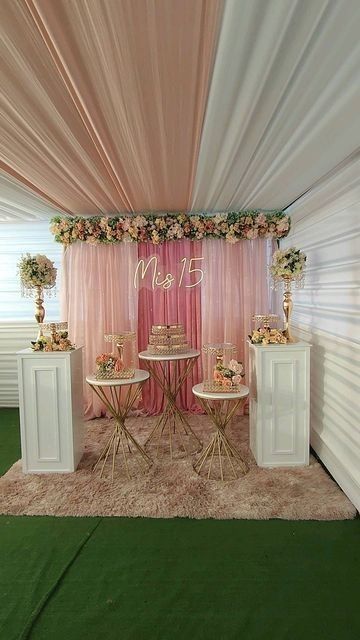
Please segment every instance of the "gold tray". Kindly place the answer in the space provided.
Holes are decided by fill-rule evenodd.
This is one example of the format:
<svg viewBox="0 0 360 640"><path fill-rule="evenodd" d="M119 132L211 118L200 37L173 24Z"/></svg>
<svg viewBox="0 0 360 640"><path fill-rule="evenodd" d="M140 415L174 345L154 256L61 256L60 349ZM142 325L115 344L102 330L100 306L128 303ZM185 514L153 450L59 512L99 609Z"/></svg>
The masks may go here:
<svg viewBox="0 0 360 640"><path fill-rule="evenodd" d="M115 371L109 372L103 372L97 371L95 374L96 379L101 380L101 379L105 380L120 379L129 379L135 376L135 369L130 368L126 368L119 372Z"/></svg>
<svg viewBox="0 0 360 640"><path fill-rule="evenodd" d="M168 325L162 324L164 325L153 325L152 328L151 333L154 335L174 335L183 334L184 332L184 328L182 324L176 324Z"/></svg>
<svg viewBox="0 0 360 640"><path fill-rule="evenodd" d="M236 393L240 391L240 385L233 385L230 387L226 387L221 384L222 383L217 383L213 381L205 381L203 384L203 390L207 392L220 393Z"/></svg>

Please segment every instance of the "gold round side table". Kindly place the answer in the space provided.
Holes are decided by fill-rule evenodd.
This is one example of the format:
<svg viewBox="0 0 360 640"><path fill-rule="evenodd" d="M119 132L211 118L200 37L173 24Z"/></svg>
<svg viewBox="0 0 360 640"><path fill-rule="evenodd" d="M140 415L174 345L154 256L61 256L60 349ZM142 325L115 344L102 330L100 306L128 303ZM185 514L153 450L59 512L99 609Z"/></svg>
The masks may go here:
<svg viewBox="0 0 360 640"><path fill-rule="evenodd" d="M125 426L125 422L131 409L141 394L142 386L149 378L149 374L147 371L136 369L135 374L132 378L117 379L98 379L94 376L87 376L86 381L95 393L105 405L109 412L113 417L115 421L114 429L99 457L93 466L93 472L97 469L102 461L100 477L102 477L107 460L112 458L111 477L113 481L116 456L120 452L127 475L130 480L131 476L129 466L129 460L131 455L136 452L140 454L139 461L139 465L143 464L147 470L152 464L152 459ZM124 399L121 398L121 392L124 387L129 387L126 391Z"/></svg>
<svg viewBox="0 0 360 640"><path fill-rule="evenodd" d="M139 359L145 363L152 376L163 392L165 401L164 411L159 417L145 444L146 448L152 441L157 447L157 454L161 443L168 442L168 450L172 460L176 449L176 457L180 457L200 450L202 443L191 427L186 417L176 404L176 400L182 386L192 370L200 354L199 350L191 349L183 354L153 354L148 351L139 352Z"/></svg>
<svg viewBox="0 0 360 640"><path fill-rule="evenodd" d="M203 450L194 465L194 470L200 475L203 471L209 480L211 477L211 472L216 473L216 466L220 478L215 478L225 480L226 471L230 470L230 476L235 479L238 477L237 469L240 469L240 474L243 475L248 471L247 465L238 451L225 432L226 427L236 412L245 402L249 394L248 386L240 385L240 391L228 392L225 393L204 391L203 382L194 386L192 390L204 410L215 426L216 430L208 445Z"/></svg>

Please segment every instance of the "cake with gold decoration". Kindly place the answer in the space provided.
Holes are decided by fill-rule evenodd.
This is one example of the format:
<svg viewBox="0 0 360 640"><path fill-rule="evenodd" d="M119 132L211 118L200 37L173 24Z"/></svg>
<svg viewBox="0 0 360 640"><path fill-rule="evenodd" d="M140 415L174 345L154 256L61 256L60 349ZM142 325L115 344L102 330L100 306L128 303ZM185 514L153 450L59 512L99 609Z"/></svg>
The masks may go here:
<svg viewBox="0 0 360 640"><path fill-rule="evenodd" d="M185 334L183 324L175 324L167 325L163 324L161 325L153 325L149 338L148 351L154 355L168 355L181 354L189 351L190 347Z"/></svg>

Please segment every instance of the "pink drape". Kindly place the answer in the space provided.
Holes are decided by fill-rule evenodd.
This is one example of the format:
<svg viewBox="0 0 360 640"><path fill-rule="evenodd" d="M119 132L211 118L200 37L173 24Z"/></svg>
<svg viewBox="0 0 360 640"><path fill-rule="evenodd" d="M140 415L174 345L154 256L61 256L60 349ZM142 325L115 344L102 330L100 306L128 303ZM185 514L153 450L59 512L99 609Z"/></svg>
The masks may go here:
<svg viewBox="0 0 360 640"><path fill-rule="evenodd" d="M152 325L163 323L182 323L191 347L201 350L203 343L230 341L238 346L238 357L244 364L247 379L248 370L247 337L253 327L251 315L272 310L272 295L268 287L267 266L272 249L270 240L241 241L234 245L216 239L200 241L177 240L158 245L147 243L123 243L116 245L90 245L78 241L64 252L62 292L62 317L68 320L70 337L78 345L84 345L84 374L93 373L96 355L113 347L104 341L104 334L129 329L137 331L139 351L146 350ZM202 380L202 360L201 356L178 397L182 410L198 411L192 392L192 386ZM143 388L143 408L150 414L161 412L164 397L151 379ZM91 418L100 415L104 407L85 385L85 416ZM167 276L173 278L169 289L162 286Z"/></svg>
<svg viewBox="0 0 360 640"><path fill-rule="evenodd" d="M135 330L137 326L137 297L133 289L133 276L137 261L137 245L129 243L114 245L91 245L79 242L65 250L63 260L62 303L62 318L67 319L69 326L69 335L77 346L84 346L84 375L94 373L95 359L99 353L112 351L112 343L104 343L104 334L126 330ZM84 393L85 403L85 417L89 419L100 415L104 407L85 383Z"/></svg>
<svg viewBox="0 0 360 640"><path fill-rule="evenodd" d="M223 0L68 0L28 0L21 2L2 0L0 28L1 90L0 103L0 157L3 169L63 210L76 214L97 214L117 211L166 210L187 210L191 198L201 134L223 5Z"/></svg>
<svg viewBox="0 0 360 640"><path fill-rule="evenodd" d="M267 313L272 307L271 293L268 286L268 268L269 244L274 241L264 239L248 240L242 240L235 244L209 239L203 241L203 253L206 270L202 291L202 343L221 342L225 341L234 343L238 347L237 358L243 362L245 371L245 385L248 380L248 357L247 338L253 328L252 317L255 313Z"/></svg>
<svg viewBox="0 0 360 640"><path fill-rule="evenodd" d="M190 264L191 259L202 257L202 243L185 240L177 240L156 246L148 244L139 244L139 259L143 259L145 267L153 256L157 257L157 273L160 272L159 283L163 280L165 274L171 273L175 279L170 288L165 289L161 286L152 287L153 260L139 289L138 318L138 340L140 350L146 350L152 325L157 324L183 323L186 334L192 348L201 350L201 284L195 285L202 275L197 270L189 275L189 269L201 268L203 261L194 259ZM193 411L198 409L192 393L192 386L201 379L201 357L200 357L182 390L179 399L179 405L182 409ZM150 413L158 413L163 407L163 396L156 384L151 380L149 385L144 388L143 396L144 408ZM180 283L182 271L183 277Z"/></svg>

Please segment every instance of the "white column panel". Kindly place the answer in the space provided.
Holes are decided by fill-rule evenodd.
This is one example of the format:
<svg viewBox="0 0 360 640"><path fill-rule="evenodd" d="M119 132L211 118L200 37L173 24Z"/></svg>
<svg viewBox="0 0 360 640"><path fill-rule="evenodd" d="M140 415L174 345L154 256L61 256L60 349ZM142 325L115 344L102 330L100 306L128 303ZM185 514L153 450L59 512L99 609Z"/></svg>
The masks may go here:
<svg viewBox="0 0 360 640"><path fill-rule="evenodd" d="M309 372L310 362L309 355L310 347L305 343L299 342L295 344L279 345L249 345L250 369L250 447L259 466L292 466L307 465L309 461Z"/></svg>
<svg viewBox="0 0 360 640"><path fill-rule="evenodd" d="M36 353L28 349L21 351L18 355L20 407L20 421L22 464L24 473L35 473L70 472L75 470L83 453L83 412L82 407L83 399L82 348L67 352Z"/></svg>

